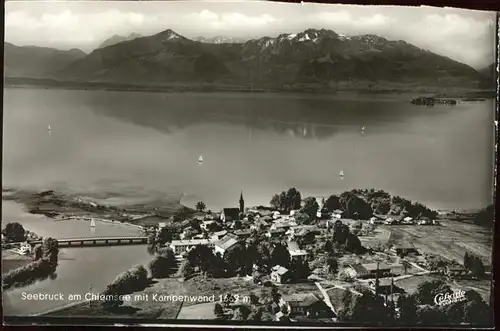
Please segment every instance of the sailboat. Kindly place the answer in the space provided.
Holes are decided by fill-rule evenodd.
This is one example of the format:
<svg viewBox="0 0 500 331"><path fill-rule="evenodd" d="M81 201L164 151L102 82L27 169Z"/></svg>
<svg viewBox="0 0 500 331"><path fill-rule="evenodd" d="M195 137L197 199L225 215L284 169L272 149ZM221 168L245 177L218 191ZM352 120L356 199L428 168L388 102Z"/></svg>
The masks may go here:
<svg viewBox="0 0 500 331"><path fill-rule="evenodd" d="M200 155L198 161L199 164L202 164L203 162L203 156Z"/></svg>
<svg viewBox="0 0 500 331"><path fill-rule="evenodd" d="M51 130L52 130L50 125L48 125L48 131L51 132Z"/></svg>
<svg viewBox="0 0 500 331"><path fill-rule="evenodd" d="M365 131L365 127L364 125L361 129L362 133L363 132Z"/></svg>
<svg viewBox="0 0 500 331"><path fill-rule="evenodd" d="M90 226L90 227L95 228L96 225L94 219L91 219Z"/></svg>
<svg viewBox="0 0 500 331"><path fill-rule="evenodd" d="M339 174L341 180L343 180L344 176L344 173L342 169Z"/></svg>

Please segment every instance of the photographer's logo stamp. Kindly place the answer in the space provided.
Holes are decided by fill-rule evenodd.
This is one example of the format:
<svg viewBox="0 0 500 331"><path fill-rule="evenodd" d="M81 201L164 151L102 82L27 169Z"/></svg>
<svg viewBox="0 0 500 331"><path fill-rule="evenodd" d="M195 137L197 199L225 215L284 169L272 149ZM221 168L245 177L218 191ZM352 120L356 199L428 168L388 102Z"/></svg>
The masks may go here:
<svg viewBox="0 0 500 331"><path fill-rule="evenodd" d="M440 293L435 296L434 301L436 305L440 306L449 305L458 302L465 301L466 299L465 295L465 291L459 290L458 291L445 293Z"/></svg>

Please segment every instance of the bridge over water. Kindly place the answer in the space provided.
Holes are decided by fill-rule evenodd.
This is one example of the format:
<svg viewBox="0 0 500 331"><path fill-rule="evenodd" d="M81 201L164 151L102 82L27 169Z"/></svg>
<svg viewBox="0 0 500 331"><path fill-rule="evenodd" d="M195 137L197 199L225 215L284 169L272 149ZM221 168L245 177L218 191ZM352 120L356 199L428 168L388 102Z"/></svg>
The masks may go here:
<svg viewBox="0 0 500 331"><path fill-rule="evenodd" d="M73 247L100 246L106 246L129 245L143 245L147 244L147 237L143 236L110 236L106 237L91 237L69 238L65 238L57 239L59 247L66 247L64 248ZM32 246L42 243L42 240L33 240L27 242Z"/></svg>

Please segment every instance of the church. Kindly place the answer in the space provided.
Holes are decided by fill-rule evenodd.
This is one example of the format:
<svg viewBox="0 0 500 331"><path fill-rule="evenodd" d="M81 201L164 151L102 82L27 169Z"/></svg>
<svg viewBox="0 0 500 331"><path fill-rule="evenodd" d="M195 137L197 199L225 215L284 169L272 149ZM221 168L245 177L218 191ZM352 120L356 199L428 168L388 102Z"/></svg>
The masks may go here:
<svg viewBox="0 0 500 331"><path fill-rule="evenodd" d="M220 220L224 223L228 222L232 222L236 220L240 220L240 213L244 213L245 208L243 194L241 191L239 202L239 208L224 208L221 213L220 218Z"/></svg>

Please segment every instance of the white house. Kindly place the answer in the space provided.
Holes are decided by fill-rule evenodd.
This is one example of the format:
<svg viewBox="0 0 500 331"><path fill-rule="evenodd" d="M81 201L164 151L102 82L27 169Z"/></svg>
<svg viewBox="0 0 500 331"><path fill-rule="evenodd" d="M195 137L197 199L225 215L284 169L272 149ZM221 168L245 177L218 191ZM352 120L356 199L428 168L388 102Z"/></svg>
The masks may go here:
<svg viewBox="0 0 500 331"><path fill-rule="evenodd" d="M206 245L209 247L214 247L214 243L211 241L207 239L194 239L190 240L173 240L170 245L170 246L176 255L178 255L182 254L199 245Z"/></svg>
<svg viewBox="0 0 500 331"><path fill-rule="evenodd" d="M288 241L287 244L287 248L289 252L291 260L293 261L298 260L305 260L307 257L308 253L304 250L300 249L298 244L296 242L292 241Z"/></svg>
<svg viewBox="0 0 500 331"><path fill-rule="evenodd" d="M332 218L339 219L343 218L342 217L342 214L345 213L341 210L337 209L332 212Z"/></svg>

